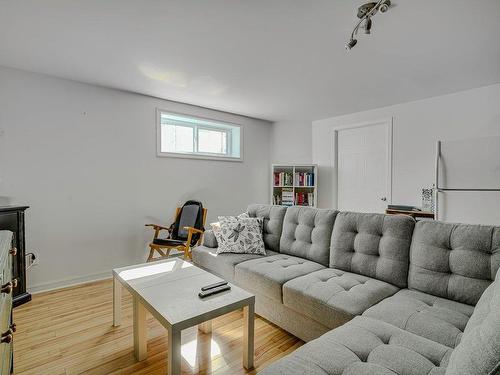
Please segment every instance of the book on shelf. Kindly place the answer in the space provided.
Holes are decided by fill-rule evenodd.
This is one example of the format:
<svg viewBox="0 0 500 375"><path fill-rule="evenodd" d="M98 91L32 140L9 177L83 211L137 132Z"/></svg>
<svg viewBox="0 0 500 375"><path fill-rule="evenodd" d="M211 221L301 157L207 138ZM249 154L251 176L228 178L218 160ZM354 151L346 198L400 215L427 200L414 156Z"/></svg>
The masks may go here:
<svg viewBox="0 0 500 375"><path fill-rule="evenodd" d="M310 172L296 172L294 178L294 185L297 186L313 187L314 185L314 173Z"/></svg>
<svg viewBox="0 0 500 375"><path fill-rule="evenodd" d="M293 189L284 188L281 193L281 198L282 202L281 204L285 206L293 206L294 204L294 196Z"/></svg>
<svg viewBox="0 0 500 375"><path fill-rule="evenodd" d="M274 186L293 186L293 174L290 172L274 172Z"/></svg>
<svg viewBox="0 0 500 375"><path fill-rule="evenodd" d="M389 204L387 208L390 210L407 211L420 211L422 210L414 206L402 205L397 205Z"/></svg>
<svg viewBox="0 0 500 375"><path fill-rule="evenodd" d="M310 193L298 192L296 193L295 194L295 205L300 206L314 206L314 193Z"/></svg>

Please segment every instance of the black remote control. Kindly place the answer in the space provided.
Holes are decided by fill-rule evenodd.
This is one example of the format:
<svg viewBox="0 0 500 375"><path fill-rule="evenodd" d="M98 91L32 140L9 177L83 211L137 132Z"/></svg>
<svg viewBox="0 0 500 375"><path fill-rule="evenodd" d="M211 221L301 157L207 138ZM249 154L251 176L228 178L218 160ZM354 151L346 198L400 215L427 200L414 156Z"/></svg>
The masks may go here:
<svg viewBox="0 0 500 375"><path fill-rule="evenodd" d="M223 281L208 285L201 288L202 291L205 291L216 288L220 286L227 285L228 283L228 282L223 280Z"/></svg>
<svg viewBox="0 0 500 375"><path fill-rule="evenodd" d="M215 294L228 290L229 290L232 288L228 285L223 285L209 290L203 291L202 291L198 294L201 299L202 297L202 299Z"/></svg>

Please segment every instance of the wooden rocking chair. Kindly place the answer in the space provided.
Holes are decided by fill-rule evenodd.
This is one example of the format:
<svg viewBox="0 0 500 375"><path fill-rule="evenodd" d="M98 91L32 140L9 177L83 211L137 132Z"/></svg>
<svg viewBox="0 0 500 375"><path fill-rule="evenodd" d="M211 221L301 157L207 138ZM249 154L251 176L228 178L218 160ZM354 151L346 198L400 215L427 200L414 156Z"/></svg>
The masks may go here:
<svg viewBox="0 0 500 375"><path fill-rule="evenodd" d="M155 251L159 253L161 258L168 258L172 249L175 249L184 253L184 259L191 259L191 248L197 244L200 245L204 231L204 227L207 213L207 209L203 208L201 202L191 200L186 202L183 206L176 209L176 214L174 223L170 227L166 227L155 224L145 224L149 227L153 227L154 231L154 236L152 241L149 245L150 251L147 262L154 260ZM159 235L162 230L168 231L168 236L160 239Z"/></svg>

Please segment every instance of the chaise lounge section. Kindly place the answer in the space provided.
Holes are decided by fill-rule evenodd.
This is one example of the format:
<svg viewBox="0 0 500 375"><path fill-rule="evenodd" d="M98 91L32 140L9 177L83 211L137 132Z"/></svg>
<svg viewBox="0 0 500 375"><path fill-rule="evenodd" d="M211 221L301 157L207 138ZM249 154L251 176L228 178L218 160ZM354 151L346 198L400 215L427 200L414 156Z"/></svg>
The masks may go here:
<svg viewBox="0 0 500 375"><path fill-rule="evenodd" d="M264 238L267 256L240 254L217 254L215 237L208 230L203 245L193 250L193 262L256 294L256 311L260 315L309 343L263 371L262 375L293 374L448 374L498 374L500 357L500 283L494 280L500 265L500 227L454 224L430 221L417 223L410 217L322 210L306 207L291 207L252 205L248 208L249 216L264 218Z"/></svg>
<svg viewBox="0 0 500 375"><path fill-rule="evenodd" d="M466 326L456 349L397 327L398 326L365 316L357 317L344 325L331 331L317 339L312 341L281 360L262 371L260 375L297 375L301 374L322 375L402 375L406 374L425 375L500 375L500 275L483 294ZM432 334L446 333L446 328L441 327ZM428 331L434 331L432 325Z"/></svg>

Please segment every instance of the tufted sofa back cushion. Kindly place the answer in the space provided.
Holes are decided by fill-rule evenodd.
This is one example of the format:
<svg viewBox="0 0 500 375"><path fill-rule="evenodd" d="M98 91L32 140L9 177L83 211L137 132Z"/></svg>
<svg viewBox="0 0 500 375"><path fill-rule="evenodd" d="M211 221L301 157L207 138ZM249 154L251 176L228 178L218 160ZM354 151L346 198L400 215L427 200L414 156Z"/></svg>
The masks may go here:
<svg viewBox="0 0 500 375"><path fill-rule="evenodd" d="M253 204L247 207L247 211L250 217L258 217L264 219L263 228L263 239L266 248L277 252L279 251L280 241L285 213L287 209L286 207L260 204Z"/></svg>
<svg viewBox="0 0 500 375"><path fill-rule="evenodd" d="M415 221L407 216L342 212L337 217L332 236L330 258L330 267L355 273L382 280L402 288L407 287L409 252Z"/></svg>
<svg viewBox="0 0 500 375"><path fill-rule="evenodd" d="M481 297L474 310L474 312L466 326L460 343L455 349L451 355L446 375L467 375L500 374L500 272L498 272L496 279L486 290Z"/></svg>
<svg viewBox="0 0 500 375"><path fill-rule="evenodd" d="M484 291L493 280L500 265L500 227L444 223L442 222L425 221L417 223L412 240L409 279L409 288L419 290L431 294L471 305L475 305Z"/></svg>
<svg viewBox="0 0 500 375"><path fill-rule="evenodd" d="M283 253L303 258L328 266L329 260L329 253L332 229L338 212L334 210L318 209L310 207L288 207L284 220L283 231L280 242L280 252Z"/></svg>

